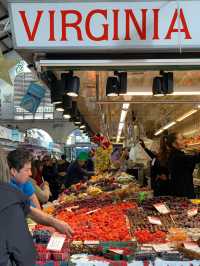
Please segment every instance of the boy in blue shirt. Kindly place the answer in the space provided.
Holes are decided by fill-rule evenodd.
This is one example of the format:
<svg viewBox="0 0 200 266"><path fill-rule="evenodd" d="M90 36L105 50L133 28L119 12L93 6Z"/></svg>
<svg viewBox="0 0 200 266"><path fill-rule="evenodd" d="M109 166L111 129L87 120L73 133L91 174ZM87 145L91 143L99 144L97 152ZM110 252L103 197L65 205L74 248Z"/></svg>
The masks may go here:
<svg viewBox="0 0 200 266"><path fill-rule="evenodd" d="M32 158L31 153L27 150L21 149L17 149L15 150L10 152L7 157L8 164L10 168L11 175L12 177L11 178L10 185L15 188L19 190L23 193L28 197L30 201L30 205L35 207L39 209L41 209L40 204L35 193L35 192L34 188L32 184L29 180L29 178L32 174L31 169L31 162Z"/></svg>

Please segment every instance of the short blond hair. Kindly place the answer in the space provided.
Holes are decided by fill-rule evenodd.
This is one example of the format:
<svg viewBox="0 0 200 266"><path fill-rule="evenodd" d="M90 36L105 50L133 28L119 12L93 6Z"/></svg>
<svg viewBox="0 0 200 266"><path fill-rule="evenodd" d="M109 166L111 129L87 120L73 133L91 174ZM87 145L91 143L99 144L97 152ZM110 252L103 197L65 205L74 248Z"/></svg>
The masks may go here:
<svg viewBox="0 0 200 266"><path fill-rule="evenodd" d="M0 151L0 183L9 183L10 181L10 171L8 166L6 152L2 151Z"/></svg>

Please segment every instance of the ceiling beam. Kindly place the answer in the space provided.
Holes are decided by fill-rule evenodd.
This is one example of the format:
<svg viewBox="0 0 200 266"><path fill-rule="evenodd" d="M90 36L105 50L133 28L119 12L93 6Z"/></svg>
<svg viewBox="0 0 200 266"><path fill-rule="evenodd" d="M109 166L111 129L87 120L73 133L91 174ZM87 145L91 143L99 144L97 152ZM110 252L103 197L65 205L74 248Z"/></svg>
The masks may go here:
<svg viewBox="0 0 200 266"><path fill-rule="evenodd" d="M102 105L107 104L121 104L125 103L140 104L199 104L200 102L200 100L112 100L103 100L99 101L94 101L97 103Z"/></svg>

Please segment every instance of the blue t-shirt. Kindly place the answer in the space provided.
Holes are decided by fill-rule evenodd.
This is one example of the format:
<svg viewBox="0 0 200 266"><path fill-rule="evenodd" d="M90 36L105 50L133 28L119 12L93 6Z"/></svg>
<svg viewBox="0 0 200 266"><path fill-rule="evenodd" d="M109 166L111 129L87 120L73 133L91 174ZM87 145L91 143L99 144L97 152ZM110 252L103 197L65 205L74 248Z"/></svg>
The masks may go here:
<svg viewBox="0 0 200 266"><path fill-rule="evenodd" d="M22 183L18 183L13 179L11 179L10 184L13 187L20 191L27 196L30 197L35 193L35 190L31 182L29 181L25 182L27 183L20 184ZM34 206L32 202L30 200L30 205Z"/></svg>

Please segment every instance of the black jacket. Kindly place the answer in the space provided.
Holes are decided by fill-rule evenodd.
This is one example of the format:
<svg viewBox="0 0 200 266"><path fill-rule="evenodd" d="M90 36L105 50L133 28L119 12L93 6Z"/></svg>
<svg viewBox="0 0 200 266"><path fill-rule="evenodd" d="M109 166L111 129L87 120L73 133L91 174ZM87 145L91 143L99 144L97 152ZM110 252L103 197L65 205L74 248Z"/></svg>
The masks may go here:
<svg viewBox="0 0 200 266"><path fill-rule="evenodd" d="M9 185L5 184L0 184L0 266L7 266L9 260L14 261L17 266L31 266L35 265L36 255L32 238L29 232L26 221L26 216L29 212L30 208L26 196Z"/></svg>
<svg viewBox="0 0 200 266"><path fill-rule="evenodd" d="M171 186L172 194L173 196L184 197L193 198L195 197L193 181L193 173L196 163L200 163L200 154L194 155L188 155L181 151L176 149L174 149L171 153L169 157L169 170L171 178Z"/></svg>

